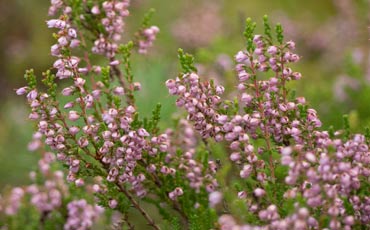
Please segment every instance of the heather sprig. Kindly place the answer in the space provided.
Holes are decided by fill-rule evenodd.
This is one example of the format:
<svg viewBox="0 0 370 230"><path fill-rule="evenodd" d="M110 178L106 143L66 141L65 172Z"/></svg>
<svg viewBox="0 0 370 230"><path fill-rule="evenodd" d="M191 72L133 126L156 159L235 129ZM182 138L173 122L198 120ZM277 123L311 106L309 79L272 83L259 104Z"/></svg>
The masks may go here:
<svg viewBox="0 0 370 230"><path fill-rule="evenodd" d="M225 192L226 202L231 203L237 195L247 207L249 213L244 220L248 224L243 226L247 229L259 226L270 229L288 229L290 225L297 229L311 229L328 227L332 229L349 229L356 225L367 225L368 213L354 215L353 209L359 210L355 203L369 200L367 191L362 198L355 194L363 190L361 184L367 188L368 163L362 164L362 159L369 159L366 153L368 146L363 135L349 133L348 118L343 131L334 132L332 140L326 131L321 129L321 123L315 110L309 107L302 96L290 100L288 81L301 79L301 74L292 70L289 65L298 61L300 57L293 52L295 45L293 41L283 42L283 30L280 24L276 25L276 39L280 45L271 45L271 35L267 20L265 17L265 35L252 35L256 25L248 18L244 35L247 41L247 51L241 51L235 56L237 73L239 80L238 89L239 93L238 100L222 100L223 87L214 85L208 81L202 82L196 73L188 72L174 80L168 80L166 84L170 93L178 97L176 104L187 111L189 120L193 122L194 127L206 141L212 140L223 143L229 147L229 158L237 170L231 170L235 177L234 181L240 181L235 188L235 196L230 198L228 186L218 187L220 193ZM239 225L229 214L218 219L222 229L232 229ZM350 146L362 146L364 149L342 150ZM237 113L229 113L230 109L236 106L240 109ZM356 201L346 202L352 195ZM270 78L263 77L271 71ZM239 214L231 212L231 215L244 216ZM344 154L350 150L349 156ZM293 199L291 203L285 199ZM323 215L331 218L322 218ZM242 179L236 179L238 175Z"/></svg>
<svg viewBox="0 0 370 230"><path fill-rule="evenodd" d="M90 1L70 0L64 1L54 0L48 13L56 18L47 21L47 26L54 30L55 43L51 48L51 55L56 59L52 67L44 73L42 81L46 87L46 93L37 83L33 70L27 71L25 77L28 85L17 90L17 95L25 95L31 111L28 117L35 123L36 129L28 150L41 152L38 173L31 173L34 183L24 188L16 187L1 203L0 208L4 214L1 223L11 228L11 222L21 215L22 206L32 208L35 218L31 222L44 226L53 221L60 223L57 227L67 229L89 229L102 216L119 216L109 224L114 228L134 229L136 224L129 218L134 213L139 214L150 228L193 229L353 229L370 226L370 202L368 177L370 176L369 134L352 134L346 116L343 130L324 130L316 111L301 97L297 97L291 87L289 82L301 79L302 74L293 70L293 65L300 60L293 41L284 41L282 25L276 24L274 34L266 15L263 19L264 35L255 35L256 23L247 18L244 33L246 46L235 55L236 93L230 98L225 93L225 87L212 80L204 80L197 72L194 57L179 48L178 55L182 70L176 78L167 80L165 84L170 94L177 97L176 106L185 110L187 116L179 118L174 128L160 129L161 105L154 106L151 117L143 117L139 114L134 92L141 90L141 84L134 81L132 59L136 49L139 54L146 53L159 31L158 27L148 25L153 11L146 16L134 39L122 44L121 40L129 12L130 0ZM59 168L61 164L64 168L66 177ZM93 58L96 54L100 56L100 62ZM156 211L149 211L152 204ZM56 159L59 165L54 167Z"/></svg>

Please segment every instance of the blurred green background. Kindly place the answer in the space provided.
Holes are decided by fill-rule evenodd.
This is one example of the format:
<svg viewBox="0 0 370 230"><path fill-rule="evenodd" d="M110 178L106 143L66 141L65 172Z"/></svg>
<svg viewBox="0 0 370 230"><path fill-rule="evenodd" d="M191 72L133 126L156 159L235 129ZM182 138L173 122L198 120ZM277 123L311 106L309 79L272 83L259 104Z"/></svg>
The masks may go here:
<svg viewBox="0 0 370 230"><path fill-rule="evenodd" d="M297 53L302 56L301 62L293 67L297 71L302 71L303 79L291 86L297 89L296 94L307 98L313 108L317 109L325 127L332 126L340 130L342 123L342 114L349 114L353 130L360 131L370 124L370 87L369 30L369 0L319 0L305 1L287 0L271 1L249 0L133 0L126 35L130 36L138 29L144 14L151 8L155 8L156 12L152 22L162 30L148 56L134 56L134 69L137 80L142 81L143 89L138 95L139 106L143 116L148 115L158 102L162 102L162 126L170 124L175 111L173 98L168 96L164 83L166 79L176 77L178 69L177 49L181 47L194 54L202 77L212 78L231 87L234 78L233 65L233 57L244 45L242 34L245 18L250 17L259 23L257 32L261 32L263 14L268 14L272 23L281 22L286 32L285 39L296 41ZM14 89L24 85L23 72L32 67L38 75L52 64L55 59L49 55L50 46L54 43L50 32L46 27L47 13L49 1L41 0L0 0L0 160L0 189L7 185L17 185L28 181L27 172L36 166L37 154L28 152L27 145L31 139L33 124L27 120L28 110L24 97L15 97Z"/></svg>

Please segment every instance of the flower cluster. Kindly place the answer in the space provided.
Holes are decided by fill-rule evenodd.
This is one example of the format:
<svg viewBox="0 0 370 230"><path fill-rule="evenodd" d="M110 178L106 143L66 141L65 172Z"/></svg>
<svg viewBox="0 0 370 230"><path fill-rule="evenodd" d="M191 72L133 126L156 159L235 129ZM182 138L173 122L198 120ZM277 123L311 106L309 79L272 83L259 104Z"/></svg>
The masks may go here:
<svg viewBox="0 0 370 230"><path fill-rule="evenodd" d="M198 47L204 47L212 43L212 41L224 32L226 31L223 26L224 22L221 16L222 5L220 2L210 1L199 1L197 7L194 7L192 3L185 4L184 9L180 15L179 19L175 20L172 25L172 33L174 37L182 47L190 49L194 49Z"/></svg>
<svg viewBox="0 0 370 230"><path fill-rule="evenodd" d="M303 97L291 99L287 82L301 79L301 73L292 71L290 64L299 61L299 56L293 52L295 45L292 41L282 43L281 27L277 27L277 39L281 45L272 45L271 30L265 20L265 35L251 35L255 25L247 21L246 37L248 42L248 49L238 52L235 57L237 74L239 81L237 87L239 94L233 102L221 99L223 88L207 81L201 82L197 74L191 71L187 72L174 80L168 80L166 84L170 94L178 96L176 105L185 108L188 113L188 118L203 138L226 142L230 150L228 159L239 168L240 182L248 186L238 186L237 196L246 203L248 211L266 225L259 227L244 225L245 229L287 229L291 226L296 226L295 229L313 229L327 227L331 229L350 229L356 224L367 225L370 214L366 208L360 211L359 207L368 207L369 193L357 195L367 184L369 169L368 139L362 134L349 135L348 131L338 131L333 134L320 128L322 124L315 110L308 107ZM280 216L286 210L278 204L283 199L295 200L301 196L305 203L295 203L296 211L294 215ZM234 229L238 225L232 216L226 215L218 219L222 229ZM264 78L263 74L273 72L272 77ZM327 222L322 220L322 214L330 218ZM277 175L278 169L287 171ZM255 187L250 187L251 179ZM277 182L285 186L278 187Z"/></svg>
<svg viewBox="0 0 370 230"><path fill-rule="evenodd" d="M68 218L64 226L64 230L83 229L90 229L92 226L94 222L102 211L101 207L89 205L86 201L86 200L81 199L83 200L78 200L70 202L67 206L68 212Z"/></svg>
<svg viewBox="0 0 370 230"><path fill-rule="evenodd" d="M121 37L124 30L124 20L129 14L128 8L130 5L130 0L122 0L120 1L104 1L101 6L95 4L91 9L91 14L102 17L101 19L101 23L104 27L105 30L104 33L100 33L98 38L94 41L94 45L91 52L104 55L108 58L114 59L118 46L117 42L121 40Z"/></svg>
<svg viewBox="0 0 370 230"><path fill-rule="evenodd" d="M147 53L147 49L152 46L153 43L156 38L156 36L159 32L159 28L155 26L151 26L151 27L144 29L141 33L142 40L139 40L139 48L138 52L141 53Z"/></svg>
<svg viewBox="0 0 370 230"><path fill-rule="evenodd" d="M63 213L63 229L91 229L104 208L107 216L117 211L122 219L114 223L133 229L129 214L130 208L136 209L151 228L186 229L301 229L353 229L370 224L370 200L368 180L370 175L369 132L365 135L350 133L347 120L344 130L324 130L316 111L308 106L305 99L294 95L287 83L302 78L301 74L292 70L291 65L299 61L300 56L294 53L295 42L284 42L281 26L277 24L274 37L268 21L264 17L265 35L254 35L255 24L248 18L244 35L248 46L235 55L237 81L235 98L227 98L224 87L211 80L202 80L193 63L193 57L180 50L179 57L183 71L177 78L165 81L169 93L177 97L176 105L187 112L186 119L180 117L174 129L160 130L160 105L155 107L151 116L141 118L133 92L141 88L140 83L135 82L131 65L132 47L137 44L139 53L145 53L160 29L149 25L147 16L138 34L139 40L118 46L124 26L124 18L128 16L129 1L83 1L79 7L70 8L72 1L53 1L49 13L53 15L63 8L61 17L47 21L47 25L59 31L54 35L58 43L52 46L51 54L57 58L53 66L56 70L56 75L49 70L44 73L42 82L46 87L46 93L39 89L34 71L27 71L25 76L29 85L16 90L17 95L26 95L31 111L29 118L36 122L36 129L29 147L31 151L42 150L38 173L31 173L33 184L24 188L16 187L0 207L7 216L13 216L21 210L24 197L29 196L29 203L40 215L40 227L54 217L53 213ZM88 55L78 57L72 47L102 55L105 59L102 65L95 65ZM158 221L147 210L147 204L154 205L165 221ZM65 168L66 174L51 165L57 159ZM66 83L63 89L57 88L56 77ZM81 62L87 66L80 68Z"/></svg>
<svg viewBox="0 0 370 230"><path fill-rule="evenodd" d="M36 216L37 216L45 222L50 220L51 222L55 221L54 213L62 212L66 207L68 210L68 214L65 220L64 229L89 229L98 219L104 211L103 208L94 204L90 204L84 199L78 200L74 200L76 194L70 191L66 182L64 174L61 170L53 170L52 168L56 166L55 162L56 158L54 154L50 152L44 152L41 159L38 162L38 170L30 172L30 177L33 183L24 187L17 187L12 189L9 196L4 197L0 204L8 218L13 217L18 219L21 211L20 209L29 206L34 207L37 212ZM81 217L77 216L78 207L84 212L81 213ZM88 195L88 190L85 190L86 196Z"/></svg>

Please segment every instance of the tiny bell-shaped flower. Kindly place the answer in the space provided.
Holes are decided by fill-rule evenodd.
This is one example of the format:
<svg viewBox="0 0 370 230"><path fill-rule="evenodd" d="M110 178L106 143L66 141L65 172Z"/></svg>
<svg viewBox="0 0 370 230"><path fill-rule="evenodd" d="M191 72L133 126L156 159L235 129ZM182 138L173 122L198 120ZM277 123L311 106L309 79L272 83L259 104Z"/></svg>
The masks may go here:
<svg viewBox="0 0 370 230"><path fill-rule="evenodd" d="M80 116L76 111L69 111L69 115L68 116L69 120L74 121L78 120Z"/></svg>
<svg viewBox="0 0 370 230"><path fill-rule="evenodd" d="M22 87L16 90L16 94L19 95L23 95L28 92L29 87L25 86L27 87Z"/></svg>
<svg viewBox="0 0 370 230"><path fill-rule="evenodd" d="M254 191L254 195L257 197L262 197L266 194L265 190L264 190L260 188L256 188Z"/></svg>
<svg viewBox="0 0 370 230"><path fill-rule="evenodd" d="M117 200L113 199L110 199L108 203L108 204L111 209L115 209L116 208L118 204Z"/></svg>

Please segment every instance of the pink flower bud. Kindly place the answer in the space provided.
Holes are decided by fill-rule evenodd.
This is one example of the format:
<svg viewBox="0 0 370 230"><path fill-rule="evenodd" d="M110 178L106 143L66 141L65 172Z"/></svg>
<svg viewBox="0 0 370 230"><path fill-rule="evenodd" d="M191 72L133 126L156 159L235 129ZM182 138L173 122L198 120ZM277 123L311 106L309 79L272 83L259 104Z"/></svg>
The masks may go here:
<svg viewBox="0 0 370 230"><path fill-rule="evenodd" d="M270 46L269 48L268 46L267 52L272 55L275 55L276 54L278 50L276 46Z"/></svg>
<svg viewBox="0 0 370 230"><path fill-rule="evenodd" d="M230 160L235 162L236 161L240 160L241 158L241 156L239 152L235 152L230 155Z"/></svg>
<svg viewBox="0 0 370 230"><path fill-rule="evenodd" d="M225 124L228 120L228 116L226 115L222 115L218 116L217 120L219 124Z"/></svg>
<svg viewBox="0 0 370 230"><path fill-rule="evenodd" d="M291 154L293 151L292 147L289 146L281 149L281 154L286 156Z"/></svg>
<svg viewBox="0 0 370 230"><path fill-rule="evenodd" d="M247 105L251 102L253 98L250 94L244 93L242 93L241 97L241 101L245 103Z"/></svg>
<svg viewBox="0 0 370 230"><path fill-rule="evenodd" d="M249 177L252 172L253 168L251 165L247 164L243 166L243 168L240 172L240 176L241 178L245 178Z"/></svg>
<svg viewBox="0 0 370 230"><path fill-rule="evenodd" d="M63 11L63 13L68 15L69 14L72 12L72 8L68 6L67 5Z"/></svg>
<svg viewBox="0 0 370 230"><path fill-rule="evenodd" d="M65 69L59 69L57 73L56 72L56 77L60 78L58 79L63 79L68 78L73 76L73 75L72 71Z"/></svg>
<svg viewBox="0 0 370 230"><path fill-rule="evenodd" d="M355 221L355 218L352 216L346 216L344 219L344 223L347 225L354 225Z"/></svg>
<svg viewBox="0 0 370 230"><path fill-rule="evenodd" d="M82 187L85 183L83 179L80 178L75 180L75 185L78 187Z"/></svg>
<svg viewBox="0 0 370 230"><path fill-rule="evenodd" d="M120 87L115 87L113 91L114 94L119 95L124 95L124 88L119 86Z"/></svg>
<svg viewBox="0 0 370 230"><path fill-rule="evenodd" d="M131 114L135 113L136 109L132 106L131 105L127 107L126 110L127 113Z"/></svg>
<svg viewBox="0 0 370 230"><path fill-rule="evenodd" d="M68 88L64 88L62 91L62 95L67 96L73 95L72 94L74 91L75 90L74 87L66 87Z"/></svg>
<svg viewBox="0 0 370 230"><path fill-rule="evenodd" d="M82 148L84 148L88 146L89 142L86 137L80 137L78 141L78 145Z"/></svg>
<svg viewBox="0 0 370 230"><path fill-rule="evenodd" d="M52 20L48 20L47 23L48 28L53 28L64 29L66 25L66 22L58 19L50 19Z"/></svg>
<svg viewBox="0 0 370 230"><path fill-rule="evenodd" d="M286 43L289 49L294 50L295 48L295 43L293 41L289 41Z"/></svg>
<svg viewBox="0 0 370 230"><path fill-rule="evenodd" d="M143 128L139 128L141 129L137 129L139 130L137 131L139 136L144 137L150 136L148 132Z"/></svg>
<svg viewBox="0 0 370 230"><path fill-rule="evenodd" d="M30 101L32 101L36 99L38 95L38 92L35 90L30 91L27 95L27 99Z"/></svg>
<svg viewBox="0 0 370 230"><path fill-rule="evenodd" d="M120 64L119 60L113 60L115 61L111 61L110 64L111 66L115 66Z"/></svg>
<svg viewBox="0 0 370 230"><path fill-rule="evenodd" d="M68 36L72 38L77 38L77 33L75 29L71 28L69 28L68 31Z"/></svg>
<svg viewBox="0 0 370 230"><path fill-rule="evenodd" d="M241 199L245 199L247 196L247 192L245 191L242 191L238 192L238 198Z"/></svg>
<svg viewBox="0 0 370 230"><path fill-rule="evenodd" d="M69 111L69 115L68 116L69 120L74 121L78 120L80 116L76 111Z"/></svg>
<svg viewBox="0 0 370 230"><path fill-rule="evenodd" d="M100 14L100 10L98 5L96 5L92 7L91 12L91 13L95 15Z"/></svg>
<svg viewBox="0 0 370 230"><path fill-rule="evenodd" d="M239 72L238 73L238 77L240 82L242 82L246 81L250 78L250 74L248 73L244 70L243 70Z"/></svg>
<svg viewBox="0 0 370 230"><path fill-rule="evenodd" d="M264 190L260 188L256 188L254 191L254 195L257 197L262 197L266 194L265 190Z"/></svg>
<svg viewBox="0 0 370 230"><path fill-rule="evenodd" d="M308 151L305 155L305 157L309 162L314 163L316 162L316 158L314 154L315 153L309 152Z"/></svg>
<svg viewBox="0 0 370 230"><path fill-rule="evenodd" d="M73 102L69 102L64 105L64 109L69 109L73 107L74 105L74 103Z"/></svg>
<svg viewBox="0 0 370 230"><path fill-rule="evenodd" d="M113 199L112 199L110 200L109 200L108 204L111 209L115 209L116 208L118 204L117 200Z"/></svg>
<svg viewBox="0 0 370 230"><path fill-rule="evenodd" d="M210 207L214 207L222 201L223 196L221 192L215 191L209 194L209 203Z"/></svg>
<svg viewBox="0 0 370 230"><path fill-rule="evenodd" d="M134 91L140 91L141 89L141 83L139 82L134 82L133 85Z"/></svg>
<svg viewBox="0 0 370 230"><path fill-rule="evenodd" d="M255 54L258 55L263 55L264 52L262 48L256 48L254 51Z"/></svg>
<svg viewBox="0 0 370 230"><path fill-rule="evenodd" d="M28 92L29 88L30 87L25 86L27 87L22 87L16 90L16 94L18 95L22 95Z"/></svg>
<svg viewBox="0 0 370 230"><path fill-rule="evenodd" d="M165 166L162 166L160 172L166 175L169 174L169 168Z"/></svg>
<svg viewBox="0 0 370 230"><path fill-rule="evenodd" d="M75 48L79 46L81 42L79 41L81 40L76 39L72 39L70 43L70 47L73 48Z"/></svg>
<svg viewBox="0 0 370 230"><path fill-rule="evenodd" d="M245 84L241 83L239 85L238 83L237 89L240 91L244 91L246 88Z"/></svg>
<svg viewBox="0 0 370 230"><path fill-rule="evenodd" d="M78 87L83 87L86 81L85 79L81 78L77 78L74 83L75 83L75 86Z"/></svg>
<svg viewBox="0 0 370 230"><path fill-rule="evenodd" d="M243 51L239 51L236 55L235 58L236 62L243 62L248 59L248 56Z"/></svg>
<svg viewBox="0 0 370 230"><path fill-rule="evenodd" d="M254 35L253 42L256 43L260 41L261 41L262 37L261 35Z"/></svg>
<svg viewBox="0 0 370 230"><path fill-rule="evenodd" d="M68 41L66 37L65 36L61 36L58 40L59 45L63 47L64 47L68 45Z"/></svg>
<svg viewBox="0 0 370 230"><path fill-rule="evenodd" d="M60 53L60 46L58 44L54 44L53 47L52 45L50 50L52 55L54 56L58 56Z"/></svg>

